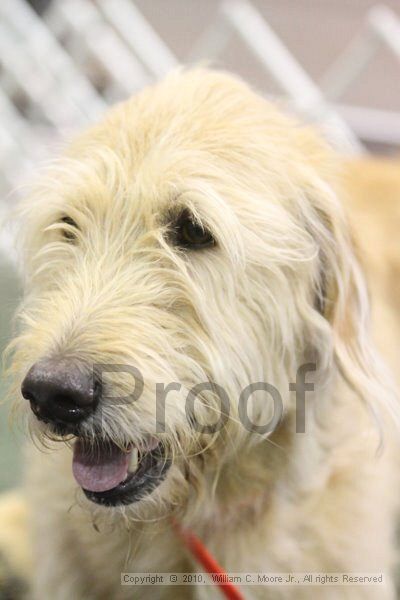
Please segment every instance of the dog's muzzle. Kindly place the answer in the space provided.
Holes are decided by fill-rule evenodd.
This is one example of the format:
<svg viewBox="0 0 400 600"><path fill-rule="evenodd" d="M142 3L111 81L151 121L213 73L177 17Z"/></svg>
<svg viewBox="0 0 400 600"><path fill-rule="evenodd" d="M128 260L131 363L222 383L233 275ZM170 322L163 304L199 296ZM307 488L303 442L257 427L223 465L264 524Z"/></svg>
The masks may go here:
<svg viewBox="0 0 400 600"><path fill-rule="evenodd" d="M99 399L99 387L94 375L82 366L74 364L66 360L47 359L34 364L27 373L21 388L22 396L30 402L31 409L38 419L53 426L57 430L73 433L79 424L93 414L97 407Z"/></svg>
<svg viewBox="0 0 400 600"><path fill-rule="evenodd" d="M150 494L164 479L170 466L170 460L165 457L163 446L158 439L150 436L139 448L130 442L125 448L118 447L111 439L106 439L100 430L90 441L81 436L82 429L80 425L96 412L101 394L101 386L95 375L88 372L83 365L77 365L65 360L46 359L33 365L24 379L21 389L23 397L29 401L32 411L39 420L49 425L53 432L61 436L71 434L76 435L73 452L72 471L76 481L80 486L88 499L104 506L116 506L127 505L138 501Z"/></svg>

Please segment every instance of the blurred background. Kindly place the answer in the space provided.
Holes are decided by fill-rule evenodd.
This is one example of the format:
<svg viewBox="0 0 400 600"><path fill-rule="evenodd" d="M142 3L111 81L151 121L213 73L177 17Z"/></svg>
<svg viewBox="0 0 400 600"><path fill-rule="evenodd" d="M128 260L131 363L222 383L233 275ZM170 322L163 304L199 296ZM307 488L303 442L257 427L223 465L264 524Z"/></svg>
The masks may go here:
<svg viewBox="0 0 400 600"><path fill-rule="evenodd" d="M264 93L320 127L333 146L345 154L377 153L387 155L398 154L400 146L400 0L386 0L380 5L371 0L183 0L0 0L0 222L8 216L24 192L24 185L34 178L39 166L56 155L75 131L98 119L109 104L122 100L181 64L193 64L207 58L213 65L238 73ZM12 232L3 226L0 232L0 350L6 345L12 329L12 314L19 300L20 288L16 267ZM23 436L17 431L9 432L8 406L0 406L0 490L14 485L20 479ZM0 395L5 384L0 379Z"/></svg>

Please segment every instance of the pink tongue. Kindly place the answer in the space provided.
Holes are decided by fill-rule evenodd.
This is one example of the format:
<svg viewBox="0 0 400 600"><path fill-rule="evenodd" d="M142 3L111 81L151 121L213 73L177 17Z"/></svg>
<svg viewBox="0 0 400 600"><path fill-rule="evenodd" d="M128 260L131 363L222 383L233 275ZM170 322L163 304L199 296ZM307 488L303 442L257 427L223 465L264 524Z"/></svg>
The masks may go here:
<svg viewBox="0 0 400 600"><path fill-rule="evenodd" d="M124 452L114 444L110 443L103 446L91 448L79 439L74 446L73 461L72 468L74 477L80 486L88 491L101 492L109 490L115 487L125 479L128 473L128 468L131 452Z"/></svg>

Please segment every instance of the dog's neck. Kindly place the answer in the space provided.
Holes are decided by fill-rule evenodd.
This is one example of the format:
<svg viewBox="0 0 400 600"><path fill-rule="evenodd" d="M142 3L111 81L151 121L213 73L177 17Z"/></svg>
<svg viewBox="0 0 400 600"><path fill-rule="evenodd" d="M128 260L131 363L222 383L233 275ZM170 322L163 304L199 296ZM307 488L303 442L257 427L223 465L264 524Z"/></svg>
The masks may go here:
<svg viewBox="0 0 400 600"><path fill-rule="evenodd" d="M316 416L310 411L310 422L306 424L306 433L296 433L296 415L289 413L270 436L236 451L228 462L221 468L217 478L211 467L209 474L205 469L205 477L208 484L208 496L203 495L201 502L189 502L184 520L200 534L214 531L219 528L234 530L249 524L254 526L259 518L270 510L281 489L285 488L293 497L301 497L311 489L323 488L332 474L328 457L335 443L336 436L332 434L332 440L328 440L325 434L322 440L315 422ZM348 433L343 431L343 409L340 400L331 398L326 403L320 398L321 411L318 415L322 422L329 423L332 429L342 431L342 440L345 445L352 436L351 426Z"/></svg>
<svg viewBox="0 0 400 600"><path fill-rule="evenodd" d="M201 503L196 499L190 500L183 516L184 523L193 528L201 535L213 530L228 527L232 529L256 522L258 517L267 510L272 499L274 489L287 470L291 450L293 422L288 418L281 423L279 427L270 437L248 445L236 452L227 463L222 466L217 478L214 471L205 469L204 476L208 490L207 496L203 496Z"/></svg>

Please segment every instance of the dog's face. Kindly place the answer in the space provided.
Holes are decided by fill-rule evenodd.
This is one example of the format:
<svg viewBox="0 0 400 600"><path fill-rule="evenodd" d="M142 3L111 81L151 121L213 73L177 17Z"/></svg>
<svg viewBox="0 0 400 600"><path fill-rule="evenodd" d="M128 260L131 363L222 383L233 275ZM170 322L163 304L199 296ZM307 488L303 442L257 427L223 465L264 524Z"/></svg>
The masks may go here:
<svg viewBox="0 0 400 600"><path fill-rule="evenodd" d="M283 116L239 82L227 76L202 71L171 75L165 82L113 110L106 120L74 142L67 156L55 165L25 209L24 234L27 281L25 300L20 312L21 332L14 342L14 368L22 385L22 405L30 415L32 429L41 437L71 438L74 445L73 472L90 501L107 506L141 504L155 498L169 500L188 496L191 480L217 472L251 440L261 441L293 407L289 385L307 354L323 350L326 369L333 352L333 311L347 297L348 281L334 289L337 277L347 269L341 225L335 222L338 209L325 178L328 162L323 145L308 131ZM247 387L264 381L278 390L279 402L264 386Z"/></svg>

